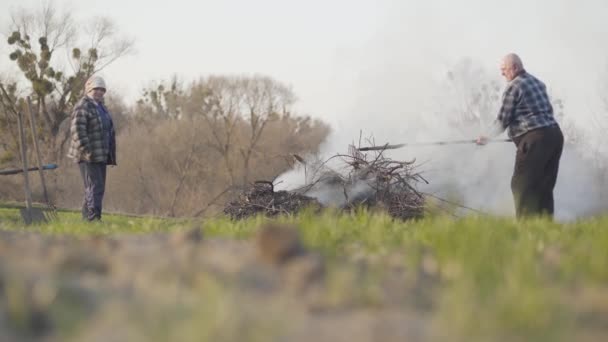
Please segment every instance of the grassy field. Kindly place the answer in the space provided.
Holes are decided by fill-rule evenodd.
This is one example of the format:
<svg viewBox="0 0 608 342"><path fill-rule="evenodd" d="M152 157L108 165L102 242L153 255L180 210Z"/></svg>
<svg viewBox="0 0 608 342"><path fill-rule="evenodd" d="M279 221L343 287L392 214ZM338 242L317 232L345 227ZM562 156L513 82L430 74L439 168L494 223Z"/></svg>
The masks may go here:
<svg viewBox="0 0 608 342"><path fill-rule="evenodd" d="M226 219L200 220L177 220L106 215L103 223L85 224L75 212L60 212L58 221L24 228L16 208L0 208L1 256L0 271L0 338L66 340L126 339L132 341L268 341L347 341L381 340L386 341L595 341L608 339L608 218L592 218L565 225L540 219L521 222L510 219L486 217L451 218L439 216L411 222L398 222L385 215L363 211L348 215L328 212L320 216L308 213L271 221L288 230L292 226L298 233L307 253L289 263L265 264L257 257L265 252L255 243L260 229L272 222L263 217L235 223Z"/></svg>

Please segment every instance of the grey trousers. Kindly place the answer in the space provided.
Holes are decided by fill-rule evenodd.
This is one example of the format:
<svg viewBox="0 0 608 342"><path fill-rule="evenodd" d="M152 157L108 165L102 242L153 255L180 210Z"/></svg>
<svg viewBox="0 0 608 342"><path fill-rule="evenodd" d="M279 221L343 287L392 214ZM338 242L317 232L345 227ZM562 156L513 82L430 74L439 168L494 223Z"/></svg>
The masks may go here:
<svg viewBox="0 0 608 342"><path fill-rule="evenodd" d="M107 166L106 163L101 163L79 162L79 166L84 185L84 199L82 209L82 215L83 219L90 221L101 219L102 207L102 203L105 191L106 171Z"/></svg>

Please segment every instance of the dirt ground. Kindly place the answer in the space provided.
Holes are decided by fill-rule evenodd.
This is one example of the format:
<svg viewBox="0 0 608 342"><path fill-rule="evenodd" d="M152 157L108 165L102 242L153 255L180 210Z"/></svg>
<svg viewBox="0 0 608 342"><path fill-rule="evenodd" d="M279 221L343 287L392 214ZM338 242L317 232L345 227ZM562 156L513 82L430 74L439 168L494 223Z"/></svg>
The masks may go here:
<svg viewBox="0 0 608 342"><path fill-rule="evenodd" d="M382 279L385 289L379 294L365 288L370 276L364 261L333 261L330 265L321 255L305 250L294 230L265 227L251 240L206 239L200 229L170 233L79 238L28 233L0 231L0 341L36 340L41 341L202 341L423 341L429 338L428 320L425 316L424 292L432 282L432 275L411 282L403 270L395 270L390 278Z"/></svg>

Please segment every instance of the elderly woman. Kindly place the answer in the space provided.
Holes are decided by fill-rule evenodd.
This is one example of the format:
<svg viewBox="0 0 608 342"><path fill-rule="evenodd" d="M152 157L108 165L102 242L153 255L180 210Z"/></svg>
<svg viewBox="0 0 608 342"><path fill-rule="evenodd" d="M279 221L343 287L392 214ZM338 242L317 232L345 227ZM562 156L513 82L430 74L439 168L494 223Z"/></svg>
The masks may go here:
<svg viewBox="0 0 608 342"><path fill-rule="evenodd" d="M68 156L78 163L84 184L84 201L82 209L83 219L90 221L101 219L103 196L104 198L107 165L116 165L116 146L114 125L109 112L105 106L103 99L106 92L106 86L102 77L93 76L85 83L85 96L75 105L71 118L71 141Z"/></svg>

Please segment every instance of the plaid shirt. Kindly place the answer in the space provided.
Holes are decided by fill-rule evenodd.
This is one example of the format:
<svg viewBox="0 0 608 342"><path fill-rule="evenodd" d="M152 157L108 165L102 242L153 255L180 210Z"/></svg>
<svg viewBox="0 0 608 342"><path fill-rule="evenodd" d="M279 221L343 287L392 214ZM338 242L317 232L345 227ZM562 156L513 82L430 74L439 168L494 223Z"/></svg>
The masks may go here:
<svg viewBox="0 0 608 342"><path fill-rule="evenodd" d="M76 105L72 113L70 130L71 132L71 139L68 156L76 161L81 161L101 163L105 163L109 165L116 165L116 146L114 128L110 127L111 132L109 144L104 143L104 131L101 117L95 101L87 96L84 96Z"/></svg>
<svg viewBox="0 0 608 342"><path fill-rule="evenodd" d="M493 135L498 135L508 128L508 134L510 138L515 138L535 129L548 126L557 125L553 115L553 109L546 91L545 84L530 74L524 72L511 81L506 88L503 94L502 103L499 113L494 125Z"/></svg>

